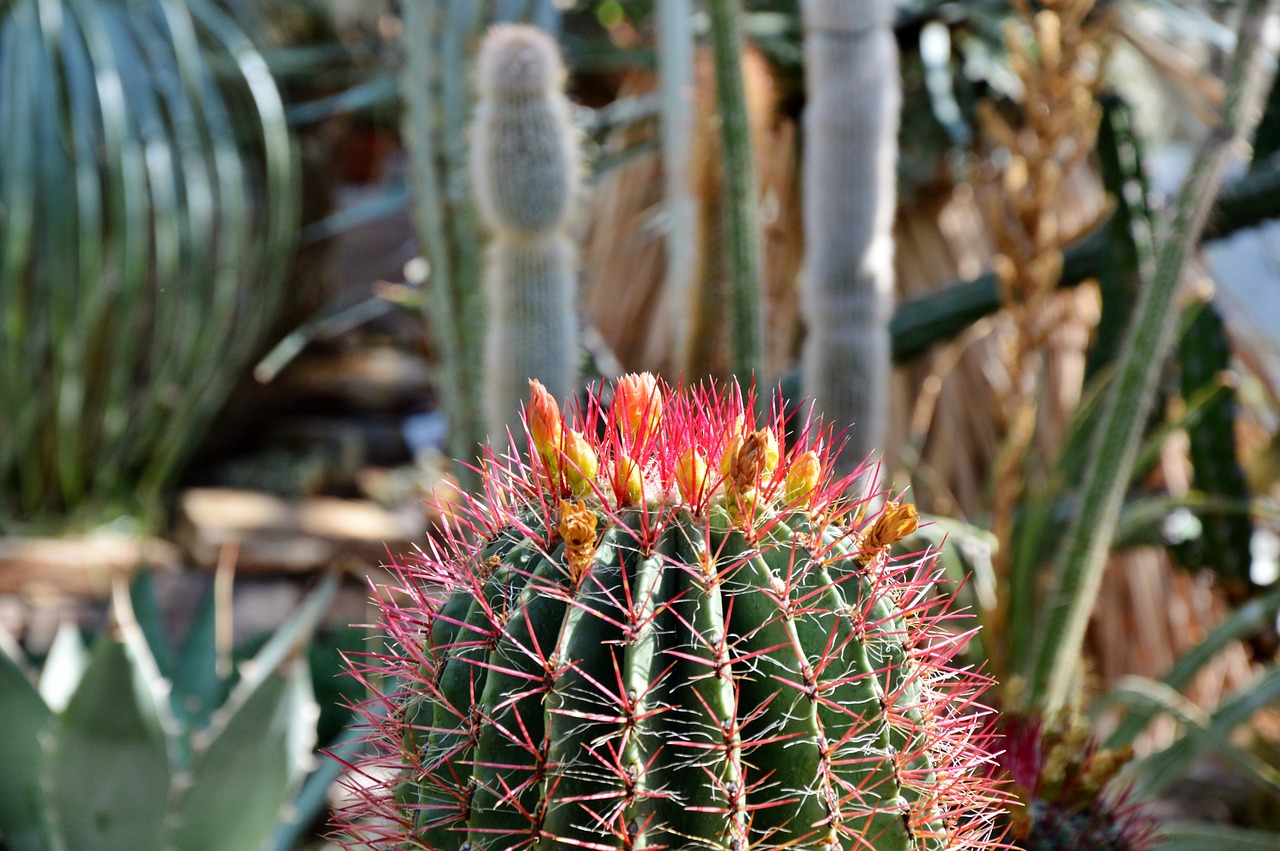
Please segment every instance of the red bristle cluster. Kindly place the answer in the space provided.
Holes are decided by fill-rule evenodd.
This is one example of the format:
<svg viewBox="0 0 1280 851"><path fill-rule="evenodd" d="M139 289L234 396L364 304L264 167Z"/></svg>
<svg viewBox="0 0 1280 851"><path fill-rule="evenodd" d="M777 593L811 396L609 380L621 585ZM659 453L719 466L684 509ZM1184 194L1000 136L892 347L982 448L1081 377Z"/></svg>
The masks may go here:
<svg viewBox="0 0 1280 851"><path fill-rule="evenodd" d="M790 556L764 592L783 619L844 619L815 657L813 647L775 645L745 653L726 631L707 633L681 603L659 604L626 580L617 592L580 577L545 593L586 616L609 619L627 642L664 617L692 638L685 648L662 651L646 690L627 689L624 670L585 678L593 707L556 710L584 727L629 730L672 711L660 698L671 670L694 671L692 679L723 684L696 691L695 717L725 719L718 725L674 722L665 746L702 779L707 800L689 803L688 811L724 817L726 848L783 847L755 828L767 808L787 804L787 790L774 789L770 767L753 765L751 755L783 737L763 720L769 708L740 703L743 673L764 670L764 656L790 657L797 676L777 681L848 726L827 742L814 783L832 816L786 838L787 847L881 848L865 827L885 815L876 809L877 791L847 779L857 768L856 747L873 726L838 698L859 682L843 671L846 643L891 637L905 652L901 683L882 697L881 717L911 745L892 757L894 781L912 794L900 820L921 850L1003 848L995 833L1007 796L994 777L984 732L990 712L977 701L989 682L955 661L972 633L952 609L930 553L890 559L893 502L872 510L873 499L850 500L845 493L866 471L832 482L829 435L806 423L792 446L774 449L785 424L776 412L768 429L753 431L753 400L738 391L703 387L672 395L650 377L632 377L610 407L595 400L563 422L535 391L527 461L517 449L485 459L483 492L449 505L444 530L416 556L392 566L394 583L376 588L388 649L352 660L352 671L375 696L359 708L368 723L371 755L350 768L346 781L356 801L346 812L345 847L413 847L424 825L464 824L476 784L453 774L474 769L502 776L501 787L486 790L513 806L533 784L545 789L523 835L495 837L491 848L532 848L541 834L562 772L553 742L522 729L512 707L527 697L548 698L567 672L586 677L586 667L535 641L519 646L524 666L493 663L488 654L523 613L519 598L485 603L483 622L440 648L429 639L446 614L445 602L456 595L485 601L490 573L482 551L503 534L528 540L543 558L565 545L567 565L575 543L565 524L576 499L589 506L591 528L611 528L629 551L655 553L677 523L710 542L720 511L751 545L777 539L787 518L802 511L812 531L788 544ZM626 733L592 746L589 770L612 778L615 794L566 799L582 811L599 840L564 839L561 844L587 848L662 849L639 839L653 826L627 817L637 803L673 795L638 779L653 766L629 763ZM450 704L440 681L445 653L464 654L475 648L473 667L517 676L522 686L491 707L472 693L469 710L456 710L449 731L439 730L429 714L414 719L413 706ZM724 623L733 622L735 576L761 549L730 553L722 547L688 563L664 557L662 571L683 571L693 585L724 596ZM474 745L489 725L521 754L520 764L424 763L421 741L440 733L460 734L464 746ZM859 582L874 576L870 598L839 613L826 608L824 590L804 584L816 564L836 578L833 584L854 600ZM456 790L455 797L425 805L399 799L406 777L420 779L446 772L431 788ZM706 462L705 478L689 487L690 452ZM749 488L733 479L744 470L756 473ZM726 462L726 448L757 441ZM743 766L741 776L710 768L725 764ZM638 493L626 463L635 464L642 484ZM824 472L812 484L804 464ZM534 582L526 569L516 569L523 583Z"/></svg>

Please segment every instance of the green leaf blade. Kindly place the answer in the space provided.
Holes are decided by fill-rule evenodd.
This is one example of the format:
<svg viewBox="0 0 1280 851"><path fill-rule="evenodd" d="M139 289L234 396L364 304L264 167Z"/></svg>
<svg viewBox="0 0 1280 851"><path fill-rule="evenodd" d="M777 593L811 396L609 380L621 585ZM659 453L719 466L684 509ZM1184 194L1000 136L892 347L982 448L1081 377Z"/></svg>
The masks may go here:
<svg viewBox="0 0 1280 851"><path fill-rule="evenodd" d="M41 815L44 805L40 787L40 770L44 757L40 742L52 724L53 715L28 677L16 648L10 641L0 641L0 717L5 720L0 726L0 813L0 845L13 851L47 851L48 847Z"/></svg>
<svg viewBox="0 0 1280 851"><path fill-rule="evenodd" d="M65 712L56 720L47 769L47 787L54 828L65 851L148 851L162 848L171 778L166 698L140 634L132 639L104 636L95 647L83 677Z"/></svg>

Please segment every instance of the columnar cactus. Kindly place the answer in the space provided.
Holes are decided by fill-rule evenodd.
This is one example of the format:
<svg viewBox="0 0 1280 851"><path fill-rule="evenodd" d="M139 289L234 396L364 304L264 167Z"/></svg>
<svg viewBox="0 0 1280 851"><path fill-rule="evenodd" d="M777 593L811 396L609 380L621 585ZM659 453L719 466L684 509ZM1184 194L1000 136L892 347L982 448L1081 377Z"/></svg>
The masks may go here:
<svg viewBox="0 0 1280 851"><path fill-rule="evenodd" d="M852 3L842 0L803 0L808 101L804 118L804 221L806 254L801 303L806 329L801 369L804 392L829 421L853 424L850 451L845 454L845 473L869 454L885 450L892 347L888 327L893 302L893 221L896 202L897 139L901 101L897 46L892 27L896 5L890 0Z"/></svg>
<svg viewBox="0 0 1280 851"><path fill-rule="evenodd" d="M565 71L554 39L535 27L520 25L493 26L481 47L477 65L478 100L472 132L471 179L477 205L490 235L484 277L489 316L484 374L486 424L491 436L516 426L527 379L538 379L558 394L567 394L577 385L577 327L575 311L576 252L569 228L580 188L581 168L578 137L563 90Z"/></svg>
<svg viewBox="0 0 1280 851"><path fill-rule="evenodd" d="M398 566L400 586L379 593L390 649L354 667L379 695L367 707L379 753L352 775L361 802L350 812L350 842L439 851L566 848L619 849L819 849L917 851L988 848L1001 799L979 741L981 677L949 665L969 634L940 626L950 599L937 593L931 557L891 558L890 547L917 527L914 508L890 500L871 517L841 497L848 481L831 481L830 458L811 428L790 449L779 446L780 422L754 429L751 402L735 389L668 394L650 374L621 378L609 411L594 403L570 422L536 381L526 415L530 456L490 457L483 496L454 511L444 540L415 562Z"/></svg>

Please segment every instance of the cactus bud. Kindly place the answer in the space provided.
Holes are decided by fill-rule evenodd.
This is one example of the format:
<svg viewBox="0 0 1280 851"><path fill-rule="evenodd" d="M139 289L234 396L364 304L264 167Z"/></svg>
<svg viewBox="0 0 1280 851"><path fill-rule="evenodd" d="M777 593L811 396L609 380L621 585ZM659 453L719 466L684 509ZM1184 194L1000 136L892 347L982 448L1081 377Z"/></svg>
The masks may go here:
<svg viewBox="0 0 1280 851"><path fill-rule="evenodd" d="M613 406L615 420L621 433L635 443L643 443L649 435L660 427L662 416L662 395L657 380L653 374L646 372L639 374L630 374L620 379L615 388Z"/></svg>
<svg viewBox="0 0 1280 851"><path fill-rule="evenodd" d="M818 454L814 451L808 451L795 458L788 471L784 483L784 500L790 504L797 504L807 499L813 492L820 481L822 472L821 463Z"/></svg>
<svg viewBox="0 0 1280 851"><path fill-rule="evenodd" d="M695 450L689 449L682 454L678 462L676 477L677 488L685 502L692 504L698 504L706 495L709 469L705 458Z"/></svg>
<svg viewBox="0 0 1280 851"><path fill-rule="evenodd" d="M557 403L542 383L535 379L529 379L530 400L526 407L525 418L534 449L548 466L552 466L562 439L563 423Z"/></svg>
<svg viewBox="0 0 1280 851"><path fill-rule="evenodd" d="M557 530L565 544L566 554L566 562L571 580L575 586L579 585L594 555L596 547L598 518L581 500L576 503L562 500L560 504L560 519Z"/></svg>
<svg viewBox="0 0 1280 851"><path fill-rule="evenodd" d="M640 505L644 499L643 475L640 466L626 454L618 453L614 462L614 469L613 482L615 493L621 504L628 505Z"/></svg>
<svg viewBox="0 0 1280 851"><path fill-rule="evenodd" d="M918 513L913 505L904 503L900 500L890 500L868 528L859 538L859 547L863 554L862 558L865 562L872 560L889 549L892 545L915 532L919 522Z"/></svg>
<svg viewBox="0 0 1280 851"><path fill-rule="evenodd" d="M567 463L564 469L564 476L572 492L582 497L592 494L592 483L595 479L599 469L598 455L580 431L568 430L565 434L562 454Z"/></svg>

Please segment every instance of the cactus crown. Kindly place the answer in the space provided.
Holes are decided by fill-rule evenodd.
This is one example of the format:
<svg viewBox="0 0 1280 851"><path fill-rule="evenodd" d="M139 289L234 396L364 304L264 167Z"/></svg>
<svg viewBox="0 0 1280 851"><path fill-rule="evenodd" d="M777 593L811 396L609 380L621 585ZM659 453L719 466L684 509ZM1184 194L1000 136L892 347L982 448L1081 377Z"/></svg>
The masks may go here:
<svg viewBox="0 0 1280 851"><path fill-rule="evenodd" d="M497 25L490 28L478 55L477 64L477 90L483 98L502 99L557 92L563 87L566 72L557 43L553 37L536 27L521 25Z"/></svg>
<svg viewBox="0 0 1280 851"><path fill-rule="evenodd" d="M792 447L780 446L781 420L758 430L751 425L751 404L737 388L669 394L651 375L622 378L608 409L598 400L569 421L536 381L526 415L531 458L490 456L483 494L453 514L447 533L418 560L396 566L400 586L378 592L391 648L353 666L377 695L366 707L379 753L352 775L360 802L350 813L349 842L427 849L746 849L805 848L900 851L993 847L992 825L1003 800L980 742L982 677L949 664L969 634L952 625L928 555L895 560L888 549L916 527L915 509L892 500L875 512L840 496L849 481L830 481L829 458L817 428L804 428Z"/></svg>

